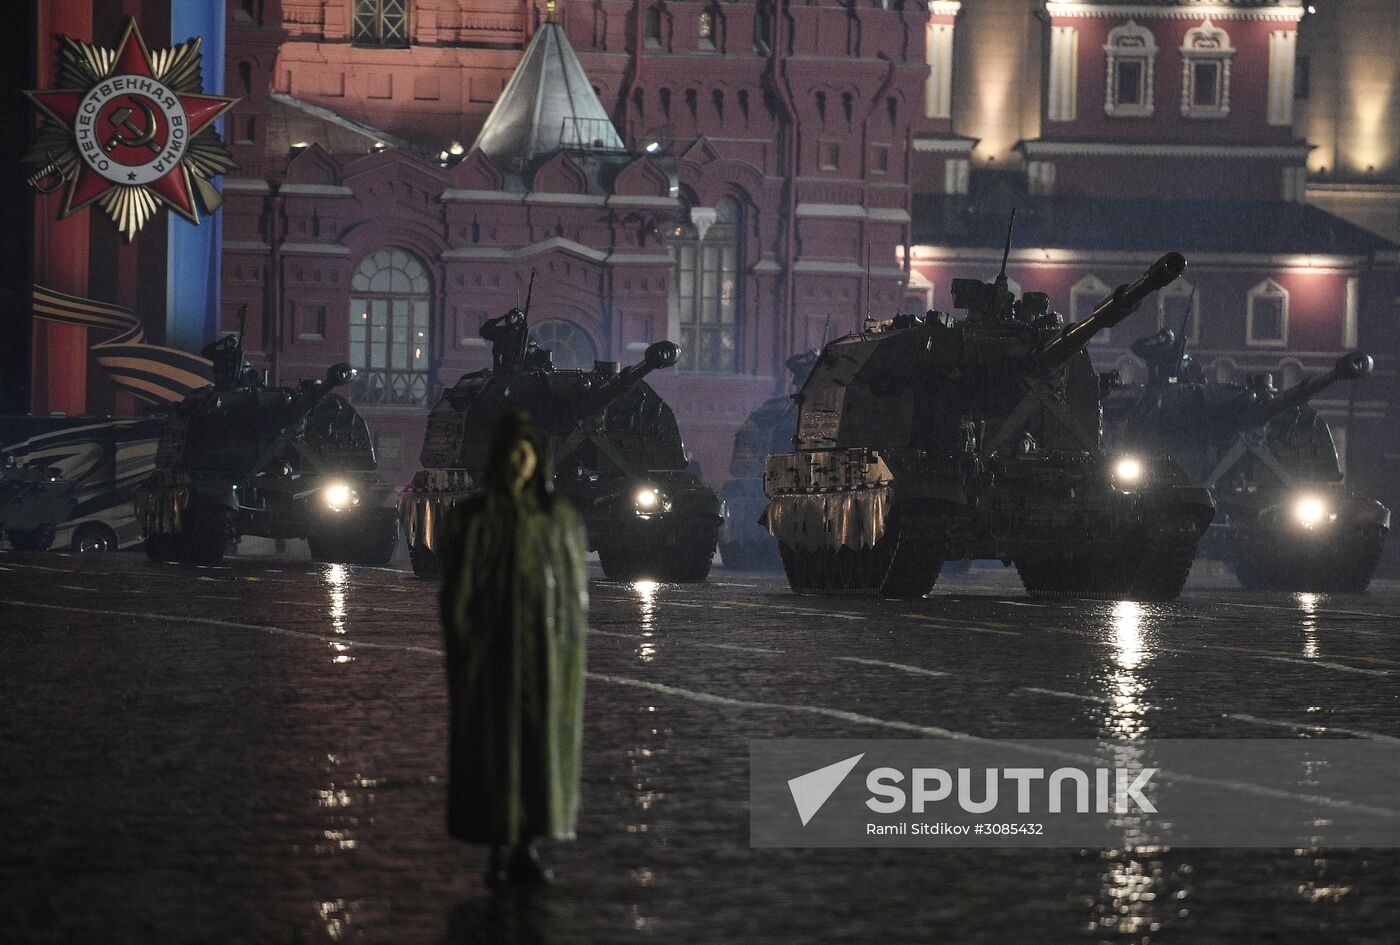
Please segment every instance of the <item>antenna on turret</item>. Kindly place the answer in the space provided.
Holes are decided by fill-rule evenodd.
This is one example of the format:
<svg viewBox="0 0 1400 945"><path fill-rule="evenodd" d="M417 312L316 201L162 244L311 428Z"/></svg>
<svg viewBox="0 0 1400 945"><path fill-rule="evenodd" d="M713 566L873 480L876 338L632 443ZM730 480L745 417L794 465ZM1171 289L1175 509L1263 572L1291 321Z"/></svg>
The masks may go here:
<svg viewBox="0 0 1400 945"><path fill-rule="evenodd" d="M1010 252L1017 209L1013 207L1007 229L1003 256L999 273L996 281L1001 287L1005 288L1007 281L1006 269Z"/></svg>
<svg viewBox="0 0 1400 945"><path fill-rule="evenodd" d="M831 316L828 312L824 326L821 342L821 348L824 349L829 337L829 332L831 321Z"/></svg>
<svg viewBox="0 0 1400 945"><path fill-rule="evenodd" d="M869 241L867 240L865 244L865 257L866 268L865 291L865 319L868 321L870 317L870 294L871 274L870 251Z"/></svg>
<svg viewBox="0 0 1400 945"><path fill-rule="evenodd" d="M238 347L241 355L243 347L248 307L247 302L240 305L238 317L238 333L237 331Z"/></svg>
<svg viewBox="0 0 1400 945"><path fill-rule="evenodd" d="M1197 288L1193 286L1183 315L1176 347L1174 363L1174 374L1179 377L1182 371L1187 342L1187 334L1194 309L1194 302Z"/></svg>
<svg viewBox="0 0 1400 945"><path fill-rule="evenodd" d="M527 294L523 313L527 323L530 309L532 295L533 285L536 275L536 271L532 268L527 289Z"/></svg>

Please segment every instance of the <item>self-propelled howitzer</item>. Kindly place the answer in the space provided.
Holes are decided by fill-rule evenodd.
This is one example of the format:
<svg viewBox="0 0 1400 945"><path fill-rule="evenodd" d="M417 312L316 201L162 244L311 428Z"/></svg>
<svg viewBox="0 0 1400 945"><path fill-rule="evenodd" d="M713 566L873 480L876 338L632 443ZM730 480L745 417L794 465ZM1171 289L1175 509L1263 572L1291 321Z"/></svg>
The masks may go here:
<svg viewBox="0 0 1400 945"><path fill-rule="evenodd" d="M673 412L645 381L647 374L676 364L680 348L665 340L651 345L640 362L621 370L612 362L598 362L592 370L556 370L542 348L525 363L466 374L431 411L421 457L424 466L400 503L400 513L416 573L425 576L437 573L443 526L451 507L480 491L496 422L506 410L525 410L551 435L555 493L573 502L585 521L590 549L596 549L606 575L619 579L650 577L661 580L698 581L706 578L714 552L719 520L719 497L689 472L685 450Z"/></svg>
<svg viewBox="0 0 1400 945"><path fill-rule="evenodd" d="M228 345L215 352L215 385L195 391L173 410L163 426L154 473L135 493L136 512L145 532L147 554L151 559L206 563L220 560L228 543L246 535L280 539L306 539L314 559L380 565L390 561L398 539L390 486L375 473L375 454L365 421L333 388L349 383L356 374L348 364L333 365L323 378L304 379L296 388L265 387L241 363L241 349Z"/></svg>
<svg viewBox="0 0 1400 945"><path fill-rule="evenodd" d="M1243 384L1209 381L1180 354L1167 356L1174 340L1166 332L1134 343L1133 350L1148 362L1151 380L1123 414L1117 435L1126 448L1169 456L1181 465L1194 483L1210 488L1219 512L1201 544L1203 554L1224 561L1247 588L1284 590L1361 591L1367 587L1381 556L1391 517L1388 508L1346 485L1330 428L1308 401L1340 381L1358 381L1373 371L1373 359L1359 351L1341 356L1330 370L1303 380L1279 393L1268 374L1253 375Z"/></svg>
<svg viewBox="0 0 1400 945"><path fill-rule="evenodd" d="M1100 447L1100 385L1084 347L1092 335L1124 318L1152 291L1170 282L1185 266L1179 254L1167 254L1136 281L1113 291L1084 322L1065 328L1040 292L1013 299L1002 276L993 283L954 280L954 303L969 312L964 320L936 311L925 317L901 316L829 343L800 394L796 450L767 458L765 524L778 543L794 591L921 596L931 588L944 561L994 558L1016 564L1028 592L1163 599L1178 595L1213 508L1206 490L1190 487L1176 465L1108 455Z"/></svg>

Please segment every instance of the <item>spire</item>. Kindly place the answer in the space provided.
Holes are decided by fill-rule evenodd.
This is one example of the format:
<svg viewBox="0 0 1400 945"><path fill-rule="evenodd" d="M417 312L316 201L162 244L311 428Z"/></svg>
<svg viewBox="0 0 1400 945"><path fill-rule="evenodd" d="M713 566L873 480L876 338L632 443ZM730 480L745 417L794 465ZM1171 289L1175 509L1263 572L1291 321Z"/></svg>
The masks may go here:
<svg viewBox="0 0 1400 945"><path fill-rule="evenodd" d="M487 118L474 145L502 167L568 149L624 151L624 145L595 92L560 24L554 21L552 3L546 19L536 33L506 87Z"/></svg>

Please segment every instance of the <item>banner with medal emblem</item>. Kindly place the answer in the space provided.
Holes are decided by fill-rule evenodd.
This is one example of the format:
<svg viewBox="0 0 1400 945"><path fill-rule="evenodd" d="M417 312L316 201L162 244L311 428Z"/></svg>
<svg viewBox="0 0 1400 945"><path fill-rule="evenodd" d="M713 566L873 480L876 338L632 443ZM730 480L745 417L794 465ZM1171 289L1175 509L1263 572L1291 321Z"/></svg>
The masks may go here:
<svg viewBox="0 0 1400 945"><path fill-rule="evenodd" d="M115 51L68 37L60 37L60 67L56 89L25 92L48 119L26 159L36 168L29 181L41 191L52 192L66 187L62 217L93 204L105 210L129 242L161 206L169 207L191 222L218 208L223 198L209 180L234 168L233 158L214 127L215 120L235 104L238 99L203 94L201 40L196 39L162 50L150 51L132 19Z"/></svg>

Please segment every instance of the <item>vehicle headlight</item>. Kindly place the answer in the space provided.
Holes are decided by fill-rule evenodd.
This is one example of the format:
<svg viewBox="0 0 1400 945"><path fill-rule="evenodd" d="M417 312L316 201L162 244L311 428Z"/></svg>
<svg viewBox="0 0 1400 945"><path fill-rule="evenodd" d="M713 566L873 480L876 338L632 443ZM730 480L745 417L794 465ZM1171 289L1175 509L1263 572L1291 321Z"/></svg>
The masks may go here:
<svg viewBox="0 0 1400 945"><path fill-rule="evenodd" d="M1141 480L1144 472L1144 466L1140 459L1133 456L1123 456L1116 461L1113 468L1113 474L1116 482L1123 486L1132 486Z"/></svg>
<svg viewBox="0 0 1400 945"><path fill-rule="evenodd" d="M637 515L644 518L671 510L671 501L655 487L642 487L637 490L633 496L634 508Z"/></svg>
<svg viewBox="0 0 1400 945"><path fill-rule="evenodd" d="M322 498L328 508L334 511L343 511L353 507L359 503L359 497L356 491L349 483L342 481L333 481L326 484L322 490Z"/></svg>
<svg viewBox="0 0 1400 945"><path fill-rule="evenodd" d="M1320 497L1313 495L1305 495L1296 500L1293 508L1296 521L1305 528L1313 528L1324 524L1331 519L1331 511L1326 502Z"/></svg>

